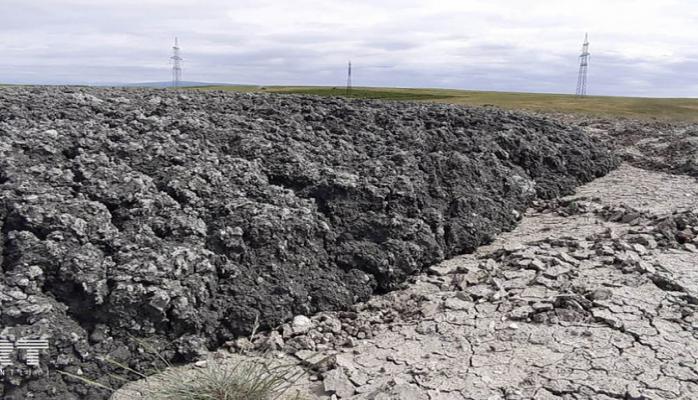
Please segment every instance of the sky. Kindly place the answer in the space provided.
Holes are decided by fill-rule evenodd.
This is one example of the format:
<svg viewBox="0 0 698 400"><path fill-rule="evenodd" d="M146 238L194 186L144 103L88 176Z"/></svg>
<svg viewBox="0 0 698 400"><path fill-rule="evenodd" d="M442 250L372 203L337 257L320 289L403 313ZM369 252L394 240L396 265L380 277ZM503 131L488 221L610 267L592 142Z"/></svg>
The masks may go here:
<svg viewBox="0 0 698 400"><path fill-rule="evenodd" d="M268 85L345 85L347 60L352 59L354 86L423 87L532 92L575 93L582 42L587 31L591 40L588 94L660 97L698 97L698 0L487 0L285 0L0 0L0 83L91 84L128 83L170 80L171 74L171 48L175 35L179 38L183 60L183 80Z"/></svg>

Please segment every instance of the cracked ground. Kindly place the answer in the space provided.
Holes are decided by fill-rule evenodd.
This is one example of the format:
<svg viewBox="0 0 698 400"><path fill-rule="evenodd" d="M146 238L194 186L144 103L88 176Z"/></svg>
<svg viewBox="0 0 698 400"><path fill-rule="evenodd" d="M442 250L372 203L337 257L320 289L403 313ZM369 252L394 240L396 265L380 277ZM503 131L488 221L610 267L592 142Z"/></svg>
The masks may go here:
<svg viewBox="0 0 698 400"><path fill-rule="evenodd" d="M309 318L300 316L277 330L228 343L231 351L242 355L271 350L281 361L297 363L308 371L296 388L308 397L322 399L688 399L698 398L698 254L696 247L698 230L698 183L695 178L644 170L624 164L618 170L578 189L576 194L553 202L541 203L528 210L520 225L474 253L450 259L413 278L405 287L356 306L353 312L323 313ZM224 359L231 357L226 350L215 356Z"/></svg>

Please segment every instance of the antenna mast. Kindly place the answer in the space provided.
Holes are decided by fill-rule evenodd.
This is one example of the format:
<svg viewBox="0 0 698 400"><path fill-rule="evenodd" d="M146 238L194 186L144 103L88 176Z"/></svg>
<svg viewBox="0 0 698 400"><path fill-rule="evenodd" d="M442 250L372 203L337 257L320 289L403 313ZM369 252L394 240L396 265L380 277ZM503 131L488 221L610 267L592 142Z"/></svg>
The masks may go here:
<svg viewBox="0 0 698 400"><path fill-rule="evenodd" d="M590 56L589 49L588 32L585 36L585 39L580 57L580 66L577 85L576 94L578 96L587 96L587 77L589 58Z"/></svg>
<svg viewBox="0 0 698 400"><path fill-rule="evenodd" d="M172 87L176 88L180 86L182 72L181 63L182 59L180 55L180 48L178 45L178 39L176 36L173 48L173 54L171 58L173 66L172 69Z"/></svg>
<svg viewBox="0 0 698 400"><path fill-rule="evenodd" d="M346 94L349 95L352 89L352 64L350 60L349 59L348 66L347 84L346 87Z"/></svg>

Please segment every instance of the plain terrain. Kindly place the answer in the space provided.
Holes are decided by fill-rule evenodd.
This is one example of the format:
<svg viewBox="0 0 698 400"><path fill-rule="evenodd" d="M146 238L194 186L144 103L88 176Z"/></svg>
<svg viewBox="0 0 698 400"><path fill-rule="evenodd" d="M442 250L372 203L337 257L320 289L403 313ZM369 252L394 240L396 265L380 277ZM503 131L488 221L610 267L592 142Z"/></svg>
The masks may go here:
<svg viewBox="0 0 698 400"><path fill-rule="evenodd" d="M584 115L600 117L622 117L643 120L655 120L679 122L698 122L698 98L661 98L594 96L581 97L565 94L477 91L448 89L355 87L349 92L343 87L303 86L283 86L223 85L215 86L188 87L187 90L215 90L241 92L252 92L330 96L338 96L354 98L411 101L429 101L441 103L481 106L495 106L507 109L516 109L547 113ZM19 86L0 83L0 87Z"/></svg>
<svg viewBox="0 0 698 400"><path fill-rule="evenodd" d="M475 91L444 89L378 88L354 88L349 94L344 87L278 86L256 87L252 86L207 86L194 88L198 90L219 90L249 92L261 92L291 94L305 94L327 96L343 96L356 98L417 101L431 101L445 103L484 106L492 105L508 109L520 109L539 112L556 113L565 113L634 118L646 120L654 119L680 121L698 121L698 99L680 98L652 98L595 96L579 97L574 95Z"/></svg>

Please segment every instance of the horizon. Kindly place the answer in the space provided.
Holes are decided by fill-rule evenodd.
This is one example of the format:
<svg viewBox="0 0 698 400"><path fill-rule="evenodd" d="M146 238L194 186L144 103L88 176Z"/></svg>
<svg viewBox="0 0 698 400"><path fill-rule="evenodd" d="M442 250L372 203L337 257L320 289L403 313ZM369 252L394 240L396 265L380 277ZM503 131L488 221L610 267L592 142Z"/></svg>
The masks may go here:
<svg viewBox="0 0 698 400"><path fill-rule="evenodd" d="M205 82L183 81L181 82L186 85L178 88L164 85L165 84L171 85L173 81L154 81L150 82L113 83L95 84L84 84L79 83L71 84L55 83L57 84L9 83L0 82L0 87L5 86L42 86L108 88L134 88L164 90L181 89L206 88L212 88L229 86L234 87L275 88L285 89L298 88L344 88L339 85L332 86L326 85L285 85L271 84L267 85L240 83L222 82ZM352 89L364 89L375 90L379 89L396 90L421 90L425 91L434 90L439 90L460 92L487 93L496 93L518 95L528 95L526 94L549 96L560 96L581 97L572 93L548 92L532 92L497 90L482 90L440 87L409 87L395 86L391 87L381 86L359 86L353 85ZM667 100L698 100L698 97L673 97L639 96L607 95L588 94L581 98L617 98ZM151 87L146 85L163 84L163 86ZM193 83L198 85L188 85Z"/></svg>
<svg viewBox="0 0 698 400"><path fill-rule="evenodd" d="M583 39L588 31L591 55L588 94L594 96L668 98L698 98L698 50L693 49L693 38L698 36L698 29L693 22L698 16L698 6L687 1L672 0L658 4L647 0L610 2L590 0L582 11L571 1L556 2L496 0L488 3L450 0L434 4L418 1L399 2L395 0L342 2L338 1L301 0L294 5L273 1L238 1L206 0L196 7L183 0L103 1L96 4L86 0L7 0L6 12L0 15L0 51L5 55L0 63L0 82L11 84L121 85L167 81L171 74L170 58L175 35L182 50L184 81L266 86L342 86L346 79L346 61L352 59L354 85L366 87L393 87L554 94L574 94Z"/></svg>

